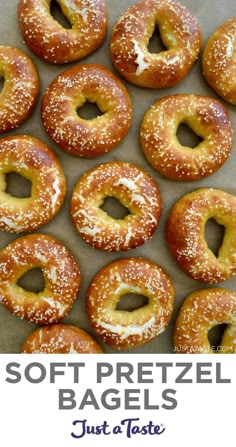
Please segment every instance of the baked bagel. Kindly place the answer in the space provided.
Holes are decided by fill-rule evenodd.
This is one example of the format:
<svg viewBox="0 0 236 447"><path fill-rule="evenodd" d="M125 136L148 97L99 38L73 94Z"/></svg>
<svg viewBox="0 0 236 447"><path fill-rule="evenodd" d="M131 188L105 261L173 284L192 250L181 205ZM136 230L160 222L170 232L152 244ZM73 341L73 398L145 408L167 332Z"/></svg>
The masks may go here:
<svg viewBox="0 0 236 447"><path fill-rule="evenodd" d="M61 323L51 324L43 326L37 329L31 334L27 338L23 344L21 352L29 354L96 354L103 353L103 350L92 336L84 330L78 327L70 325L66 325Z"/></svg>
<svg viewBox="0 0 236 447"><path fill-rule="evenodd" d="M71 199L71 215L73 224L81 237L88 243L95 248L110 251L125 251L139 246L143 244L151 238L157 227L161 213L162 205L159 188L150 175L140 168L130 163L122 162L108 162L100 165L84 173L77 183L73 191ZM106 197L115 197L123 206L129 210L129 214L122 219L116 219L109 215L101 208Z"/></svg>
<svg viewBox="0 0 236 447"><path fill-rule="evenodd" d="M126 89L117 77L104 66L96 64L85 64L75 66L62 73L50 84L43 97L41 110L43 123L51 139L63 149L72 154L82 157L94 157L100 155L109 151L115 147L124 139L131 125L132 111L131 101L128 93ZM79 116L80 108L87 102L96 103L103 114L88 120Z"/></svg>
<svg viewBox="0 0 236 447"><path fill-rule="evenodd" d="M226 289L220 288L199 290L191 294L186 298L181 307L175 324L174 333L174 345L176 353L188 354L186 353L198 354L227 353L232 353L236 352L235 328L236 320L236 293ZM208 338L209 332L214 326L226 324L226 328L219 346L212 347Z"/></svg>
<svg viewBox="0 0 236 447"><path fill-rule="evenodd" d="M18 238L9 244L0 251L0 303L12 313L22 319L38 324L45 324L54 323L60 320L66 316L73 304L77 296L80 286L80 271L78 266L69 250L60 242L50 236L42 234L33 234ZM40 268L43 274L45 283L44 289L38 293L35 293L25 289L18 284L19 279L27 272L34 268Z"/></svg>
<svg viewBox="0 0 236 447"><path fill-rule="evenodd" d="M0 94L0 134L14 129L23 123L31 114L37 102L39 91L39 80L37 71L31 59L19 49L7 46L0 46L0 76L4 81L3 88Z"/></svg>
<svg viewBox="0 0 236 447"><path fill-rule="evenodd" d="M217 283L226 280L236 274L236 197L222 190L211 188L203 188L184 195L181 199L176 202L172 209L167 222L166 233L170 251L179 265L188 275L197 280L207 283ZM205 228L206 222L210 219L214 219L217 223L225 227L224 237L221 246L218 251L218 255L215 255L209 247L205 238Z"/></svg>
<svg viewBox="0 0 236 447"><path fill-rule="evenodd" d="M53 218L60 210L64 202L66 191L66 180L61 166L55 155L48 146L37 139L30 136L22 135L5 137L0 140L0 230L17 233L36 230L43 226ZM14 172L31 181L31 193L29 197L15 197L7 192L7 174Z"/></svg>
<svg viewBox="0 0 236 447"><path fill-rule="evenodd" d="M163 269L157 265L141 258L129 258L127 259L120 259L107 265L96 274L91 283L88 290L86 300L86 308L90 323L99 338L104 342L117 349L127 349L142 345L149 342L165 330L169 322L173 310L174 290L172 281ZM148 298L148 302L143 306L130 312L125 310L118 310L117 306L121 297L127 293L140 294Z"/></svg>
<svg viewBox="0 0 236 447"><path fill-rule="evenodd" d="M20 0L18 6L18 17L20 29L25 42L29 49L39 57L51 63L60 64L77 61L87 56L98 48L102 43L105 37L107 30L107 8L104 0L56 0L71 25L71 29L65 28L52 17L50 8L51 4L51 0Z"/></svg>
<svg viewBox="0 0 236 447"><path fill-rule="evenodd" d="M130 7L123 13L114 26L111 37L110 44L111 59L114 65L119 72L125 79L134 84L143 87L159 89L173 86L182 80L187 74L198 57L202 43L202 39L200 27L197 19L191 14L189 10L179 3L168 0L142 0ZM156 54L149 52L148 48L149 42L157 25L162 40L167 50Z"/></svg>
<svg viewBox="0 0 236 447"><path fill-rule="evenodd" d="M146 112L142 122L140 133L142 148L150 164L159 172L163 175L173 180L190 181L197 180L209 176L218 170L226 161L231 154L233 143L233 127L228 110L220 102L209 97L193 94L177 94L167 96L162 98L158 101ZM202 141L194 148L183 146L178 139L177 134L178 129L181 124L186 124Z"/></svg>
<svg viewBox="0 0 236 447"><path fill-rule="evenodd" d="M227 20L216 29L209 38L204 49L202 60L203 73L208 83L217 94L229 103L236 105L236 63L235 59L236 43L235 45L236 37L236 17Z"/></svg>

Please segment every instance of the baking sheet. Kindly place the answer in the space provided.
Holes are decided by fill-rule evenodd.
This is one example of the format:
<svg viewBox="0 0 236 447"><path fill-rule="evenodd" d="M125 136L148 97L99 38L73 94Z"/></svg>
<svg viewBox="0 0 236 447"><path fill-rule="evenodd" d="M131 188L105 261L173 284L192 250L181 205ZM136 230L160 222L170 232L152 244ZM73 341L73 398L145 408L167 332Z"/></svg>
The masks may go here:
<svg viewBox="0 0 236 447"><path fill-rule="evenodd" d="M75 64L61 65L56 66L43 61L36 57L25 45L19 30L16 11L18 0L6 1L0 0L0 45L16 46L30 56L38 71L40 79L40 96L36 107L30 118L18 128L1 136L27 134L35 137L46 143L56 154L62 166L67 179L67 196L61 212L49 223L36 232L49 234L61 241L71 250L80 268L82 280L78 297L67 317L62 322L79 326L95 336L89 324L85 309L85 297L90 281L98 270L108 263L122 257L141 256L161 265L171 277L175 287L175 298L174 311L170 322L165 332L146 345L124 352L135 353L173 353L172 336L174 322L181 303L189 293L208 286L192 279L182 272L170 255L165 238L165 225L172 205L185 194L200 187L209 187L220 188L236 196L236 183L235 179L236 161L235 144L230 158L218 172L203 180L192 182L176 182L164 178L149 165L141 149L139 138L140 125L145 112L152 104L165 95L176 93L197 93L220 99L207 84L202 76L201 63L201 55L185 79L173 88L162 90L151 90L133 86L122 79L129 92L133 105L133 116L131 129L122 143L112 151L105 155L92 159L81 159L66 153L50 140L42 124L40 113L40 104L43 93L51 81L61 72ZM124 253L108 253L93 249L79 237L70 220L69 204L72 191L81 174L95 166L110 160L119 160L132 162L142 167L151 174L160 187L163 203L163 211L157 230L151 240L141 247ZM208 0L182 1L200 21L203 37L203 47L210 34L225 20L235 15L235 1ZM35 329L36 325L20 319L1 306L0 311L0 353L19 353L22 345L28 335ZM99 63L105 65L120 77L112 65L109 53L109 41L111 30L116 20L126 8L136 2L131 0L107 0L109 19L108 33L102 46L94 53L78 63ZM221 236L219 230L212 222L207 227L211 243L217 245ZM3 232L0 235L0 248L21 235L14 235ZM220 284L220 286L236 291L236 277ZM229 110L236 133L236 108L222 101ZM41 282L41 277L32 273L28 278L29 285L36 285ZM120 352L101 343L105 353L118 353ZM18 188L15 183L12 188Z"/></svg>

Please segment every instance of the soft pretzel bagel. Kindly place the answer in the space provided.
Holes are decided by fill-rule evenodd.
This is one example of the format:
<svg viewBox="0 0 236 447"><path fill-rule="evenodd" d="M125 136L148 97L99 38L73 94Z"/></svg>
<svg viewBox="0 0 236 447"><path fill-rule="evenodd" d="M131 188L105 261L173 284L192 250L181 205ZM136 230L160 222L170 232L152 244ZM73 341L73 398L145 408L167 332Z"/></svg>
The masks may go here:
<svg viewBox="0 0 236 447"><path fill-rule="evenodd" d="M66 192L66 182L64 174L60 164L56 157L49 147L37 139L30 136L22 135L3 138L0 141L0 230L18 233L38 229L52 219L60 210L64 201ZM15 197L6 192L7 180L7 174L13 172L19 174L32 182L31 193L30 197Z"/></svg>
<svg viewBox="0 0 236 447"><path fill-rule="evenodd" d="M170 251L181 268L194 279L207 283L215 283L226 280L236 274L236 197L222 190L211 188L203 188L198 190L191 192L182 197L173 207L169 216L166 229L167 239ZM223 241L216 257L213 252L209 249L204 233L206 222L212 218L220 225L224 225L225 231Z"/></svg>
<svg viewBox="0 0 236 447"><path fill-rule="evenodd" d="M204 49L202 60L203 73L207 81L219 96L229 103L236 105L236 63L235 59L236 43L236 16L226 21L217 28L210 37L207 42Z"/></svg>
<svg viewBox="0 0 236 447"><path fill-rule="evenodd" d="M20 0L18 6L18 18L21 32L27 46L39 57L51 63L60 64L67 63L79 60L85 57L96 50L102 43L105 37L107 29L107 8L104 0L56 0L71 25L71 29L65 28L54 19L50 10L51 0Z"/></svg>
<svg viewBox="0 0 236 447"><path fill-rule="evenodd" d="M96 354L103 353L103 350L93 337L84 330L78 327L58 323L56 324L50 324L39 328L29 335L23 344L21 352L29 354Z"/></svg>
<svg viewBox="0 0 236 447"><path fill-rule="evenodd" d="M0 94L0 133L8 132L22 124L31 114L37 102L39 90L39 80L37 71L30 58L21 51L16 48L7 46L0 46L0 77L4 79L4 83L3 88Z"/></svg>
<svg viewBox="0 0 236 447"><path fill-rule="evenodd" d="M94 157L100 155L109 151L118 145L126 135L131 125L132 111L131 102L127 90L116 76L104 66L97 64L86 64L74 66L58 76L49 86L44 95L42 102L42 119L47 132L53 141L66 151L81 157ZM103 115L88 120L84 119L79 116L79 109L87 102L96 103Z"/></svg>
<svg viewBox="0 0 236 447"><path fill-rule="evenodd" d="M167 326L171 316L173 308L174 292L173 285L169 277L161 267L142 258L129 258L127 259L120 259L107 265L96 274L89 287L86 299L86 306L87 312L91 325L100 339L107 344L117 349L129 349L149 342L165 330ZM143 295L148 298L148 303L141 307L132 311L118 310L116 308L122 295L129 293Z"/></svg>
<svg viewBox="0 0 236 447"><path fill-rule="evenodd" d="M33 234L18 238L9 244L0 251L0 303L12 313L21 318L37 324L47 324L57 322L67 315L75 300L80 286L80 271L70 251L60 242L50 236L39 234ZM44 276L45 286L44 290L36 293L26 290L17 283L21 276L33 268L40 268Z"/></svg>
<svg viewBox="0 0 236 447"><path fill-rule="evenodd" d="M129 8L123 13L116 23L113 29L110 42L110 51L113 64L123 77L133 84L143 87L153 88L157 89L170 87L181 81L187 74L196 60L201 49L202 39L200 28L197 19L191 14L189 10L179 3L168 0L142 0ZM155 30L157 25L162 40L167 50L156 54L149 52L148 47L149 41Z"/></svg>
<svg viewBox="0 0 236 447"><path fill-rule="evenodd" d="M217 171L225 162L231 154L233 143L233 128L229 113L225 107L220 102L209 97L193 94L177 94L164 97L155 103L146 113L143 119L140 133L142 148L150 164L163 175L173 180L190 181L200 179L208 176ZM180 124L185 124L191 128L195 134L199 136L202 140L195 148L184 146L180 143L176 135L178 128Z"/></svg>
<svg viewBox="0 0 236 447"><path fill-rule="evenodd" d="M108 162L98 166L84 173L77 183L73 191L71 199L71 213L73 224L80 235L84 240L95 248L110 251L115 251L128 250L140 246L150 239L157 227L161 213L162 205L159 188L150 175L140 168L130 163L122 162ZM114 197L125 207L129 210L130 214L126 215L123 219L116 219L110 216L101 208L106 197Z"/></svg>
<svg viewBox="0 0 236 447"><path fill-rule="evenodd" d="M181 307L175 324L174 333L174 345L176 353L188 354L186 353L199 354L226 353L234 353L236 349L235 330L236 318L236 293L226 289L220 288L211 288L207 289L201 290L192 293L186 298ZM211 346L208 337L209 331L214 327L222 324L227 324L220 345L214 349ZM234 340L232 336L234 333Z"/></svg>

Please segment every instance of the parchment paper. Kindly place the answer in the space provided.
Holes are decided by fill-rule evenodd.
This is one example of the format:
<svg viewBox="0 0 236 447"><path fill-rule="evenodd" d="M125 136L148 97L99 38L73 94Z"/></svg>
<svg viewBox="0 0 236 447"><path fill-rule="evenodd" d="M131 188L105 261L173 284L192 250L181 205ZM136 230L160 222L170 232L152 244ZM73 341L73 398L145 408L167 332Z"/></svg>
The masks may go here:
<svg viewBox="0 0 236 447"><path fill-rule="evenodd" d="M194 93L203 94L220 99L207 84L202 75L201 62L202 53L186 78L175 87L163 90L152 90L136 87L122 80L129 92L133 105L133 115L132 126L127 136L121 144L108 154L92 159L81 159L66 153L50 140L42 124L40 113L40 104L43 93L51 81L61 72L73 65L52 65L37 58L25 45L19 30L16 11L17 0L4 1L0 0L0 44L14 46L20 49L30 56L38 71L40 79L40 95L36 108L30 118L18 128L1 136L23 134L31 135L48 144L60 161L67 179L67 196L60 214L37 232L50 234L60 240L71 250L81 270L82 281L79 295L67 317L62 322L77 325L86 330L96 338L89 324L85 309L85 298L87 289L91 280L97 271L109 262L122 257L142 256L162 266L173 280L175 288L175 298L174 311L170 322L165 332L146 345L124 352L135 353L173 353L172 337L174 321L181 304L189 293L209 286L192 279L182 272L170 255L165 238L165 225L172 205L185 194L200 187L216 187L236 195L236 184L235 177L236 161L235 144L231 157L218 172L203 180L192 182L176 182L164 178L149 165L141 149L139 138L140 125L145 112L152 104L165 95L176 93ZM80 238L71 223L69 205L72 190L82 173L93 167L110 160L130 161L142 167L151 174L160 187L163 203L163 211L157 230L151 240L141 247L125 253L108 253L93 249ZM235 0L224 2L220 0L183 0L182 3L190 9L200 22L203 36L203 47L211 33L225 20L236 15ZM35 329L36 325L20 319L1 306L0 311L0 353L19 353L22 345L28 335ZM103 45L94 53L78 63L96 62L105 65L119 76L112 65L109 53L109 42L111 30L115 21L126 8L136 2L132 0L107 0L109 16L109 29ZM219 229L209 223L207 227L213 245L219 243ZM0 248L21 235L14 235L3 232L0 235ZM220 100L228 107L235 130L236 132L236 108ZM236 291L236 277L219 285ZM40 281L40 275L27 278L36 288ZM120 352L101 343L105 353L118 353Z"/></svg>

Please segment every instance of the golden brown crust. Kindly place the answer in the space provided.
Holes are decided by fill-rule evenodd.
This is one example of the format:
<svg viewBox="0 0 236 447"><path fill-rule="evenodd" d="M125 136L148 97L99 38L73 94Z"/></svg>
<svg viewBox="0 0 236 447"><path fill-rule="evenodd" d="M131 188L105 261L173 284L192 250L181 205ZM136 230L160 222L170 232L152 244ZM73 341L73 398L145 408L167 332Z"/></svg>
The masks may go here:
<svg viewBox="0 0 236 447"><path fill-rule="evenodd" d="M236 265L235 261L236 251L236 197L224 191L211 188L203 188L187 194L180 199L173 207L168 219L166 231L167 239L170 250L173 256L181 268L194 279L207 283L217 283L231 277L236 274ZM225 226L225 232L222 244L219 250L217 258L209 248L206 240L204 231L206 222L212 218L219 224Z"/></svg>
<svg viewBox="0 0 236 447"><path fill-rule="evenodd" d="M12 313L31 322L38 324L45 324L57 322L66 316L75 300L80 286L80 271L70 251L60 242L50 236L41 234L32 234L16 239L0 251L0 262L1 266L0 275L0 303ZM38 293L33 293L22 288L17 283L20 277L32 268L38 268L42 269L45 282L45 286L44 290Z"/></svg>
<svg viewBox="0 0 236 447"><path fill-rule="evenodd" d="M36 329L25 341L22 347L21 353L34 354L96 354L103 353L103 350L92 336L81 328L70 325L60 324L50 324Z"/></svg>
<svg viewBox="0 0 236 447"><path fill-rule="evenodd" d="M189 71L196 60L200 51L202 40L200 28L197 20L184 6L177 2L173 2L169 0L141 0L123 13L114 26L111 37L110 46L111 56L113 63L122 76L130 82L139 86L151 88L165 88L173 86L182 80ZM167 50L156 54L148 52L149 41L157 24L162 40Z"/></svg>
<svg viewBox="0 0 236 447"><path fill-rule="evenodd" d="M105 37L107 30L107 8L104 0L57 0L64 14L71 24L72 29L66 29L53 18L50 12L50 6L51 0L20 0L18 7L18 18L21 32L28 47L39 57L51 63L61 64L80 60L96 50L102 43Z"/></svg>
<svg viewBox="0 0 236 447"><path fill-rule="evenodd" d="M53 218L60 210L64 201L66 192L66 182L64 174L58 160L49 147L37 139L24 135L7 137L0 140L0 230L17 233L35 230L41 227ZM31 197L16 197L12 196L6 192L6 175L11 172L15 172L32 182Z"/></svg>
<svg viewBox="0 0 236 447"><path fill-rule="evenodd" d="M186 298L181 307L175 324L174 333L174 344L176 352L182 354L192 353L193 354L210 354L215 352L224 353L231 353L235 352L236 345L235 338L231 337L236 334L232 329L236 323L236 293L226 289L219 288L208 289L200 290L192 293ZM213 350L208 339L208 332L214 327L223 324L228 325L222 338L220 345Z"/></svg>
<svg viewBox="0 0 236 447"><path fill-rule="evenodd" d="M221 24L213 33L209 38L204 49L202 60L203 73L208 83L216 92L220 96L226 101L236 106L236 64L235 59L236 43L236 17L233 17Z"/></svg>
<svg viewBox="0 0 236 447"><path fill-rule="evenodd" d="M44 125L48 133L52 140L65 150L75 155L82 157L94 157L109 151L118 145L126 135L131 125L132 109L130 98L126 89L117 77L110 72L107 68L97 64L86 64L75 66L61 74L51 83L44 95L42 102L42 117ZM78 109L83 106L86 101L97 104L103 115L89 120L83 119L78 115Z"/></svg>
<svg viewBox="0 0 236 447"><path fill-rule="evenodd" d="M0 95L0 133L7 132L21 125L31 114L37 102L39 91L39 81L38 74L30 58L21 51L16 48L5 46L0 46L0 77L4 79L4 85Z"/></svg>
<svg viewBox="0 0 236 447"><path fill-rule="evenodd" d="M224 331L221 342L221 352L224 353L236 353L236 323L232 324L228 324L225 330Z"/></svg>
<svg viewBox="0 0 236 447"><path fill-rule="evenodd" d="M127 259L120 259L107 265L96 274L91 283L86 298L86 304L87 312L91 325L99 338L109 345L117 349L127 349L147 343L157 336L166 329L172 313L173 308L174 290L173 285L169 277L162 268L142 258L129 258ZM131 312L122 310L117 310L116 307L121 296L128 293L140 294L148 297L148 303L142 307Z"/></svg>
<svg viewBox="0 0 236 447"><path fill-rule="evenodd" d="M140 246L150 239L157 227L159 220L162 206L159 188L150 175L140 168L130 163L122 162L107 162L88 171L80 178L73 191L71 201L71 214L73 223L76 229L84 240L95 248L112 251L128 250ZM125 207L131 212L123 219L114 219L101 209L103 202L106 197L115 197Z"/></svg>
<svg viewBox="0 0 236 447"><path fill-rule="evenodd" d="M220 102L209 97L193 94L177 94L164 97L155 103L146 113L143 119L140 135L143 150L148 160L153 167L163 175L173 180L190 181L200 179L208 176L217 171L225 162L231 154L233 142L233 129L229 113L225 107ZM188 147L181 145L176 135L179 125L183 123L190 127L203 140L194 148Z"/></svg>

